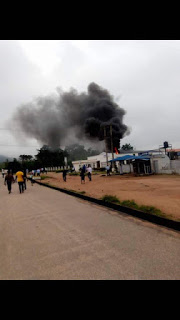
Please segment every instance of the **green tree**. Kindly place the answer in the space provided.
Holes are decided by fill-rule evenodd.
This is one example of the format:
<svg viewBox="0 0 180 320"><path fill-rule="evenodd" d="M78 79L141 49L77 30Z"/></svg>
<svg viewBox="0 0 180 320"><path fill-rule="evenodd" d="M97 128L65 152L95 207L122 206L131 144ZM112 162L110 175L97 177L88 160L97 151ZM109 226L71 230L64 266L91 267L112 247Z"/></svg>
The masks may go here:
<svg viewBox="0 0 180 320"><path fill-rule="evenodd" d="M64 158L65 154L63 150L59 148L55 150L56 149L52 149L46 145L45 145L40 149L38 150L38 154L34 157L36 157L36 165L38 165L40 167L60 166L63 166L64 164Z"/></svg>
<svg viewBox="0 0 180 320"><path fill-rule="evenodd" d="M23 169L22 166L22 164L15 158L14 157L13 161L11 161L7 163L7 167L5 167L9 170L12 170L13 173L17 172L19 169Z"/></svg>
<svg viewBox="0 0 180 320"><path fill-rule="evenodd" d="M72 145L66 147L64 151L65 152L67 153L68 157L68 163L73 161L80 160L86 160L88 156L92 156L100 153L99 152L99 151L88 148L88 150L87 151L83 145L76 144L72 144Z"/></svg>
<svg viewBox="0 0 180 320"><path fill-rule="evenodd" d="M19 157L21 161L28 161L32 160L33 156L31 155L20 155Z"/></svg>
<svg viewBox="0 0 180 320"><path fill-rule="evenodd" d="M126 143L126 144L122 146L122 150L133 150L133 146L131 146L131 145Z"/></svg>

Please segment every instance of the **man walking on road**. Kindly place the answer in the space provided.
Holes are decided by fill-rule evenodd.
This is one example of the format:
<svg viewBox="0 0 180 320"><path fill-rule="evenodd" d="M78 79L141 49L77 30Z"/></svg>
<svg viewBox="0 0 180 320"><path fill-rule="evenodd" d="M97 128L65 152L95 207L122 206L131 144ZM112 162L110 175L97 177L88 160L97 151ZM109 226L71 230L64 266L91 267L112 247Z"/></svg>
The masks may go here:
<svg viewBox="0 0 180 320"><path fill-rule="evenodd" d="M14 178L9 169L8 172L6 176L5 177L4 184L6 185L7 182L7 187L10 195L11 192L12 182L14 182Z"/></svg>
<svg viewBox="0 0 180 320"><path fill-rule="evenodd" d="M20 171L16 172L16 178L19 185L19 189L20 193L24 192L24 177L23 179L24 173L23 172L19 170Z"/></svg>

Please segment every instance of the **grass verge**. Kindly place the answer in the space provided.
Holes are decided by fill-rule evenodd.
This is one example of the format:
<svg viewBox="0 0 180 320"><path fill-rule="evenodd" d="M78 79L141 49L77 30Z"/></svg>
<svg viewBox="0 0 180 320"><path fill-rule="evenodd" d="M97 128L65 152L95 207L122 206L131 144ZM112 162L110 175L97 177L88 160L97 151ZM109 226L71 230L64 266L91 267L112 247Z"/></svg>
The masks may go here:
<svg viewBox="0 0 180 320"><path fill-rule="evenodd" d="M106 202L108 202L118 204L127 207L142 211L146 213L151 214L162 217L163 217L167 216L159 209L153 206L138 205L134 200L127 200L121 201L115 196L109 195L105 195L100 199Z"/></svg>
<svg viewBox="0 0 180 320"><path fill-rule="evenodd" d="M43 180L51 178L50 176L45 175L41 175L41 180Z"/></svg>

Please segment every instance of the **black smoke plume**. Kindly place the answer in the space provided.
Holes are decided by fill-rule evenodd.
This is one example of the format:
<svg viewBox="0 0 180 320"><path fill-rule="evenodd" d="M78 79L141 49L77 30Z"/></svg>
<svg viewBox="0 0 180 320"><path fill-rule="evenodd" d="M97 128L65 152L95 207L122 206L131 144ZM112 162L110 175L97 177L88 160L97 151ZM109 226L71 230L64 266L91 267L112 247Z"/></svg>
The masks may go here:
<svg viewBox="0 0 180 320"><path fill-rule="evenodd" d="M110 126L112 124L112 129L113 147L119 148L119 142L125 135L129 134L129 129L123 122L123 117L125 114L125 110L119 107L113 100L113 96L110 95L108 91L102 88L98 85L90 82L87 93L79 93L74 89L72 89L68 92L64 92L60 89L57 89L57 95L55 96L39 97L31 103L21 105L17 110L13 118L18 126L24 133L28 137L34 138L44 144L46 144L53 148L57 148L66 145L71 142L73 138L81 141L95 142L104 140L104 126L106 129L106 138L108 150L111 151Z"/></svg>

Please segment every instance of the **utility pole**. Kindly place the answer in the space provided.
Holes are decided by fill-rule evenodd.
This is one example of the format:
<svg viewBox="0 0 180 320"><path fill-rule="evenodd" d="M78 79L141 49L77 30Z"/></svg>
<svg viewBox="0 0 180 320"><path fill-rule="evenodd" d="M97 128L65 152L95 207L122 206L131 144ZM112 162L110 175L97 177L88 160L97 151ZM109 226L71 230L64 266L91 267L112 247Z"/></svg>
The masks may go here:
<svg viewBox="0 0 180 320"><path fill-rule="evenodd" d="M106 162L108 166L108 157L107 146L106 133L106 128L104 125L104 137L105 143L106 157Z"/></svg>
<svg viewBox="0 0 180 320"><path fill-rule="evenodd" d="M113 161L114 160L114 156L113 145L112 132L112 125L110 125L110 129L111 143L111 149L112 155L112 159ZM114 171L114 163L112 160L112 167L112 171Z"/></svg>

